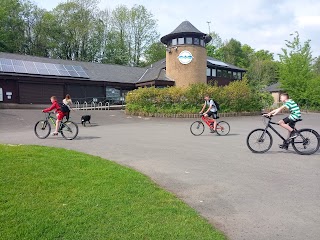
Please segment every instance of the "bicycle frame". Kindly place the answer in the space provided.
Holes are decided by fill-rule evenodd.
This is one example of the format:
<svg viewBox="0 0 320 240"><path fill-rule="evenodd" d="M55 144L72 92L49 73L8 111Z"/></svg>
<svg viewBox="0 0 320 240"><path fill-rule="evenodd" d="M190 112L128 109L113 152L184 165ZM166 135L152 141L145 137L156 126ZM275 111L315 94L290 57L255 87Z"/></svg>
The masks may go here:
<svg viewBox="0 0 320 240"><path fill-rule="evenodd" d="M283 141L287 141L286 140L272 125L278 125L280 124L271 121L271 118L268 118L268 122L266 128L265 128L263 136L264 136L265 133L268 129L269 128L273 130L273 132L275 132L277 136L283 140Z"/></svg>
<svg viewBox="0 0 320 240"><path fill-rule="evenodd" d="M202 114L201 118L203 122L205 122L210 128L210 124L214 123L215 120L208 117L206 117L203 115Z"/></svg>

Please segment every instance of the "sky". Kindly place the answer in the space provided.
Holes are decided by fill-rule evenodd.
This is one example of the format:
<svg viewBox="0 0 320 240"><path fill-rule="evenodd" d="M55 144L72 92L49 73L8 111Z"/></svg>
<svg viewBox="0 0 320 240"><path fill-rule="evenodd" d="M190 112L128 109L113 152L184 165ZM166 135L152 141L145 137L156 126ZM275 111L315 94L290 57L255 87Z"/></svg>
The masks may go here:
<svg viewBox="0 0 320 240"><path fill-rule="evenodd" d="M161 36L165 35L171 32L182 22L186 20L190 21L196 28L203 32L208 33L210 24L210 30L218 33L223 40L234 38L238 40L243 44L247 44L256 50L264 49L274 53L277 59L277 54L282 53L281 48L285 47L285 40L292 40L291 34L298 30L301 41L311 40L312 53L314 57L320 56L320 1L316 0L245 0L241 1L235 0L155 0L100 0L99 8L104 9L113 9L120 5L124 5L131 7L136 4L145 6L154 16L158 21L158 30ZM33 0L40 7L50 10L66 0Z"/></svg>

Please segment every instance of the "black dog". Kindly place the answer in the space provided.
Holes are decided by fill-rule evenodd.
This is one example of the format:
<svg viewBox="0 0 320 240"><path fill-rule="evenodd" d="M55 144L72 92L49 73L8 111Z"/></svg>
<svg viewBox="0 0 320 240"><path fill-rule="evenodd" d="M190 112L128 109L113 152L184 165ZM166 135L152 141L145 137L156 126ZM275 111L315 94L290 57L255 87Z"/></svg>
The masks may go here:
<svg viewBox="0 0 320 240"><path fill-rule="evenodd" d="M91 115L83 115L81 118L81 122L83 126L86 126L86 122L89 122L91 125L90 121L91 119Z"/></svg>

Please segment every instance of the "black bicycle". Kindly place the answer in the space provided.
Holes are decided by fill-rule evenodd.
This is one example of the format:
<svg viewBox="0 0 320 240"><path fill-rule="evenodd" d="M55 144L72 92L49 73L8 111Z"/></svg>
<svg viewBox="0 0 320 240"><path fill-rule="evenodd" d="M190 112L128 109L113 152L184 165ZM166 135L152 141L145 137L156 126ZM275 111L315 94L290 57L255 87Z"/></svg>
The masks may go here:
<svg viewBox="0 0 320 240"><path fill-rule="evenodd" d="M272 136L268 130L270 128L283 140L283 144L279 147L286 150L287 150L290 144L291 144L293 148L298 154L305 155L309 155L313 154L319 150L320 144L320 136L315 130L306 128L298 130L295 127L297 137L288 140L283 137L272 125L279 125L279 124L271 121L272 117L267 116L263 116L268 119L266 125L265 129L256 129L249 133L247 140L247 145L250 150L255 153L264 153L268 151L271 147L273 143L273 139ZM299 120L297 121L303 121Z"/></svg>
<svg viewBox="0 0 320 240"><path fill-rule="evenodd" d="M38 121L35 125L34 130L36 136L41 139L45 139L46 138L50 135L51 131L51 126L50 121L55 127L56 123L56 118L52 116L51 117L52 112L48 112L50 113L46 113L46 118L43 120ZM78 134L78 125L75 123L71 121L67 120L68 121L61 121L60 126L58 131L65 139L70 140L74 139Z"/></svg>

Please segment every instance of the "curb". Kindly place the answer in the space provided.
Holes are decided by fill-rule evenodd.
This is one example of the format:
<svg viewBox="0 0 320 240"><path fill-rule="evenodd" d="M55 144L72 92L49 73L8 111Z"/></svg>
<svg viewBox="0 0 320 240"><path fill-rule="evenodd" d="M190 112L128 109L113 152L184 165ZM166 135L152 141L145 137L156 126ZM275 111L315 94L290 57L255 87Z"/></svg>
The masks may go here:
<svg viewBox="0 0 320 240"><path fill-rule="evenodd" d="M126 115L136 116L145 117L165 118L199 118L199 114L172 114L154 113L128 113L126 110ZM261 115L261 112L240 112L236 113L219 113L219 117L228 117L247 116L257 116Z"/></svg>

